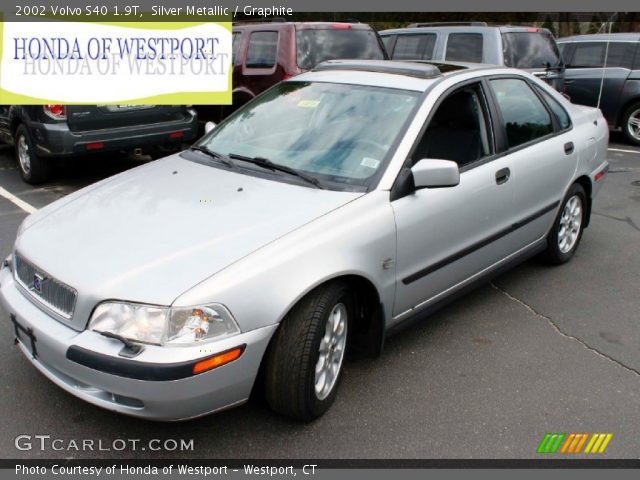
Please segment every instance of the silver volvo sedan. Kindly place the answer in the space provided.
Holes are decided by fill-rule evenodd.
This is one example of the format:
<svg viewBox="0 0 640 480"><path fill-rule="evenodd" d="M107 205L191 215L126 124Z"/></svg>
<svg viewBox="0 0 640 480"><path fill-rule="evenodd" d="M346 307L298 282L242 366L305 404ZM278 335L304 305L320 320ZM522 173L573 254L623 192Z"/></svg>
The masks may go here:
<svg viewBox="0 0 640 480"><path fill-rule="evenodd" d="M189 150L108 178L51 204L26 218L18 231L15 248L0 270L0 297L20 349L39 371L64 390L93 404L124 414L159 420L187 419L244 403L258 379L272 408L283 415L307 421L323 414L335 399L346 351L358 351L374 357L381 352L385 336L509 266L539 253L554 265L571 259L589 222L592 201L607 171L608 125L599 110L572 104L544 83L523 71L494 67L374 61L331 61L270 89L220 124Z"/></svg>

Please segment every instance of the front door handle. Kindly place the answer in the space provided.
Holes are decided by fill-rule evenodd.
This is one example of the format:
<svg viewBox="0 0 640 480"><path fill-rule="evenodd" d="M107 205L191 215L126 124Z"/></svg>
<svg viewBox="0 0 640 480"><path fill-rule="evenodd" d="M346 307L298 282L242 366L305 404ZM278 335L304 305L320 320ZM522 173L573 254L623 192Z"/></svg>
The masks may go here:
<svg viewBox="0 0 640 480"><path fill-rule="evenodd" d="M498 185L506 183L509 180L510 176L510 169L508 168L505 168L498 170L495 175L496 182Z"/></svg>
<svg viewBox="0 0 640 480"><path fill-rule="evenodd" d="M567 142L566 144L565 142L564 148L565 154L569 155L573 153L574 151L574 143L572 142Z"/></svg>

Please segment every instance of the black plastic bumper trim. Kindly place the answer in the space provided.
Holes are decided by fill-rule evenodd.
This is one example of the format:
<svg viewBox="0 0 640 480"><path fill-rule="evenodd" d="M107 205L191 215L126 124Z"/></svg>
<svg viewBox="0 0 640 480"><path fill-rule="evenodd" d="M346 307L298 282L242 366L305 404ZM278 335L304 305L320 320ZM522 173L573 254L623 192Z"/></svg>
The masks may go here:
<svg viewBox="0 0 640 480"><path fill-rule="evenodd" d="M161 364L137 361L105 355L75 345L67 348L66 359L95 370L114 375L138 380L153 381L168 381L186 378L194 376L193 369L194 364L239 348L244 352L247 345L243 344L221 352L185 362Z"/></svg>

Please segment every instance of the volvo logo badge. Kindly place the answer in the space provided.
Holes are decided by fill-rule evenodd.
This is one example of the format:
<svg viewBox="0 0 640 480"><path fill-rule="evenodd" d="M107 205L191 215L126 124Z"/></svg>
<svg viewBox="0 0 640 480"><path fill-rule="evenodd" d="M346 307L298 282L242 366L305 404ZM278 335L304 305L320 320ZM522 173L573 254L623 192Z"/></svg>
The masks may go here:
<svg viewBox="0 0 640 480"><path fill-rule="evenodd" d="M45 280L45 277L40 274L36 273L35 275L34 273L33 286L33 290L38 293L42 295L42 287Z"/></svg>

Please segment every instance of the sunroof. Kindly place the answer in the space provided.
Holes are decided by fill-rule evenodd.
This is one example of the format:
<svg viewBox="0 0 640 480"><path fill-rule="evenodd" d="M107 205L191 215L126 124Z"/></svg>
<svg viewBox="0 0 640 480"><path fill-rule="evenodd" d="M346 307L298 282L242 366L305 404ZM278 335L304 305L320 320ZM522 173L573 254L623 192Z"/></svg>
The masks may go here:
<svg viewBox="0 0 640 480"><path fill-rule="evenodd" d="M441 72L437 66L431 64L427 64L408 62L401 62L385 60L329 60L321 63L314 68L314 71L343 70L393 74L416 77L417 78L434 78L440 76Z"/></svg>

